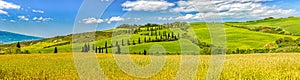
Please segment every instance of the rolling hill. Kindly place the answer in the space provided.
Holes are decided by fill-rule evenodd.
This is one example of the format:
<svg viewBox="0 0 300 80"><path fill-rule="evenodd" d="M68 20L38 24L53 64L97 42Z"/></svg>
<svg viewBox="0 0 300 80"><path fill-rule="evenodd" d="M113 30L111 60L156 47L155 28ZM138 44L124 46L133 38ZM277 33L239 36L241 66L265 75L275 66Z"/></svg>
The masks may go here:
<svg viewBox="0 0 300 80"><path fill-rule="evenodd" d="M59 52L72 52L72 50L79 52L83 50L83 45L89 45L90 49L89 52L94 52L96 47L99 48L104 48L106 42L108 45L108 53L114 53L117 49L116 44L120 45L122 44L121 48L128 48L128 52L126 51L122 53L132 53L138 54L141 53L145 50L149 50L156 45L162 45L168 54L179 54L183 48L180 42L183 42L191 46L185 49L194 48L199 48L201 53L209 52L209 47L214 46L211 44L210 33L207 23L201 22L195 22L187 24L185 23L176 22L171 24L155 25L147 24L139 28L135 27L125 27L129 25L122 25L115 29L103 31L90 32L64 36L60 36L36 41L22 42L22 50L28 50L32 53L53 53L54 48L57 47L59 50ZM288 37L298 40L299 36L289 34L289 35L286 34L268 33L260 31L255 31L242 27L232 27L232 25L244 26L249 27L261 26L278 27L273 24L288 25L290 26L282 26L283 30L296 34L298 30L297 26L296 21L300 20L300 17L294 17L292 18L269 19L263 20L259 20L255 22L251 21L245 22L237 22L217 23L217 25L223 26L226 33L226 49L231 50L241 49L253 51L251 53L255 52L258 49L271 49L277 48L275 41L281 38ZM72 36L77 35L77 39L73 39L73 42L78 39L81 40L88 39L91 35L95 35L95 42L88 42L72 44ZM16 43L12 43L14 44L0 45L0 47L9 47L11 48L15 47ZM178 39L180 35L181 40L174 38L175 35ZM190 34L195 34L194 36L190 36ZM191 51L190 54L195 52ZM168 37L167 39L164 37Z"/></svg>

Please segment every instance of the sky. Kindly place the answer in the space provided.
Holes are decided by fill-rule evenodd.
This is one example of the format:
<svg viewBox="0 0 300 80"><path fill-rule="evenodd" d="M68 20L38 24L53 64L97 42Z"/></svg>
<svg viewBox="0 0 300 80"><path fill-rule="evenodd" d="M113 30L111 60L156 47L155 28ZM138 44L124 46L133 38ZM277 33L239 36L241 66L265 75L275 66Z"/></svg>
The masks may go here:
<svg viewBox="0 0 300 80"><path fill-rule="evenodd" d="M208 21L213 18L220 18L223 22L230 21L242 21L262 19L268 17L278 17L299 16L300 4L300 0L213 0L215 1L209 0L99 0L95 2L100 4L88 3L83 0L0 0L0 31L5 31L29 35L43 37L47 38L50 37L66 35L74 33L74 23L81 24L80 26L97 25L97 30L101 30L112 29L121 24L138 24L155 23L160 24L177 21L196 22L201 22ZM112 2L106 6L100 3ZM83 3L91 5L83 7ZM84 11L82 15L79 11ZM100 11L104 11L102 15Z"/></svg>

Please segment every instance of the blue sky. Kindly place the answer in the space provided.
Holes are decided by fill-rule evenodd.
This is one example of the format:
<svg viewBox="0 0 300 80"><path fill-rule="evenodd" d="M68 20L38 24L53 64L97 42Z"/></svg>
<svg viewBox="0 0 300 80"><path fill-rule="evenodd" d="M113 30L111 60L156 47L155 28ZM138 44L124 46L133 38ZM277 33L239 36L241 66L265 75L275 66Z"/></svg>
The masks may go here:
<svg viewBox="0 0 300 80"><path fill-rule="evenodd" d="M88 16L77 18L79 22L75 22L76 17L79 10L83 1L84 0L0 0L0 30L43 37L52 37L60 35L65 35L73 33L73 27L74 23L78 23L83 25L94 25L99 24L97 30L111 29L118 25L126 23L131 24L159 23L158 24L177 21L184 21L193 22L204 21L211 18L212 16L216 16L221 17L223 21L242 21L260 19L271 16L275 17L279 17L298 16L300 8L298 5L300 2L299 0L221 0L213 2L209 0L183 0L185 1L169 0L166 1L162 0L153 0L149 1L133 0L118 0L112 1L111 5L106 8L102 6L96 5L90 5L87 9L106 9L103 15L100 14L96 16ZM93 11L90 11L85 14L93 13Z"/></svg>

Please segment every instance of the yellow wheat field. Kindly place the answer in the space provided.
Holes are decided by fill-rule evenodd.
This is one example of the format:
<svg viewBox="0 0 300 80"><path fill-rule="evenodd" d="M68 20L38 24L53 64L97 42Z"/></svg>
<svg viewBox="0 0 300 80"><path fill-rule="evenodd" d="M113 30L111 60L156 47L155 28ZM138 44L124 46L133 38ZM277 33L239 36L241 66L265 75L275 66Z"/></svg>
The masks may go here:
<svg viewBox="0 0 300 80"><path fill-rule="evenodd" d="M278 79L293 80L300 80L300 54L296 53L281 53L279 54L259 54L237 55L227 55L223 69L219 79L223 80L224 79L243 79L250 80L254 79L265 80L274 80ZM73 55L70 53L66 53L62 54L40 54L18 55L0 55L0 79L79 79L74 63L73 59ZM177 55L171 55L167 56L166 63L160 72L153 76L149 78L138 78L134 76L129 75L121 70L116 64L112 54L96 54L101 68L109 79L169 79L175 79L179 66L181 60L181 56ZM201 55L200 58L198 70L194 78L202 80L206 78L211 56L207 55ZM137 64L141 66L145 66L151 62L149 56L137 55L132 55L131 57L135 62Z"/></svg>

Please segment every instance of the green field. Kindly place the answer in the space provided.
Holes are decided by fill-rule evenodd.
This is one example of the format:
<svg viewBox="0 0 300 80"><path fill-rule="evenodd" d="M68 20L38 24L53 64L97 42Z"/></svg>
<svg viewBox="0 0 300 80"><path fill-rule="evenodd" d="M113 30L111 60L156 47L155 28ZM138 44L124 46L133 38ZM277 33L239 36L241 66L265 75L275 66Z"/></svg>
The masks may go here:
<svg viewBox="0 0 300 80"><path fill-rule="evenodd" d="M296 80L300 79L300 53L277 53L275 54L258 54L236 55L227 55L223 69L219 79L223 80L228 79L249 80L253 79L266 80L275 79ZM62 53L60 54L37 54L23 55L19 54L13 55L0 55L0 79L56 79L79 79L75 66L72 53ZM144 79L146 78L139 78L131 76L124 72L117 66L113 55L107 54L96 54L97 58L101 67L106 75L109 79ZM165 65L159 73L151 77L146 79L162 79L167 80L175 78L178 71L181 59L181 55L168 55ZM192 57L200 57L198 69L195 78L201 80L206 78L207 72L210 65L211 56L205 55L200 56L189 56ZM145 66L151 62L149 56L135 55L131 55L132 60L137 64L141 66ZM123 55L116 55L121 57L125 55ZM125 62L131 62L126 60ZM161 56L155 56L158 57L163 57Z"/></svg>
<svg viewBox="0 0 300 80"><path fill-rule="evenodd" d="M247 30L247 29L232 27L222 24L218 23L216 24L220 26L224 26L224 30L227 34L220 34L226 37L226 49L256 49L267 48L266 45L269 44L274 44L279 38L288 37L295 39L299 38L299 36L286 35L280 34L276 34L260 32ZM104 47L106 40L110 44L115 44L117 40L120 44L123 39L125 44L129 38L131 44L134 39L136 44L140 37L142 44L132 45L128 47L131 53L136 52L136 53L141 52L144 50L148 50L151 46L156 44L164 46L168 53L176 54L176 53L180 52L180 48L179 41L156 42L144 43L144 38L148 39L150 37L142 34L146 34L151 33L151 31L143 31L136 34L128 35L116 32L122 30L129 30L124 28L118 28L118 29L102 31L98 31L95 33L86 33L83 35L91 35L95 34L95 42L90 42L89 45L95 44L96 47ZM28 50L32 53L53 53L54 47L58 47L59 52L72 52L72 44L70 44L72 41L72 34L67 36L63 36L46 39L37 41L22 43L22 50ZM174 35L177 35L177 33L190 35L191 37L196 36L199 41L204 42L211 45L210 32L207 24L202 22L195 22L188 25L192 26L186 30L188 31L184 31L179 28L169 28L158 30L156 31L162 33L165 31L168 33L174 32ZM290 27L281 27L284 28L289 28L293 30L299 31L295 24L289 24L293 21L296 21L300 19L297 17L295 18L289 18L269 20L264 20L256 23L252 22L244 23L227 23L225 24L238 25L247 25L250 27L257 25L274 25L272 24L279 20L284 20L277 23L282 25L285 23L288 25L294 25ZM89 43L81 43L79 44L75 44L73 45L79 48L75 51L80 51L79 49L84 45ZM3 45L1 46L8 46L14 48L16 44ZM80 36L79 39L85 39L85 36ZM154 36L150 36L153 41L156 37ZM141 28L141 30L145 30L145 28ZM190 42L184 42L189 44ZM284 22L286 21L291 21L289 22ZM123 34L119 36L118 34ZM111 52L111 49L108 51ZM292 32L294 31L289 31ZM188 41L192 40L187 40Z"/></svg>
<svg viewBox="0 0 300 80"><path fill-rule="evenodd" d="M281 28L293 34L294 35L300 35L300 27L299 29L300 22L299 24L300 20L300 17L291 17L287 18L280 18L274 19L258 20L254 21L240 22L235 23L237 22L231 23L230 21L229 24L239 26L247 27L251 28L258 27L266 27Z"/></svg>

